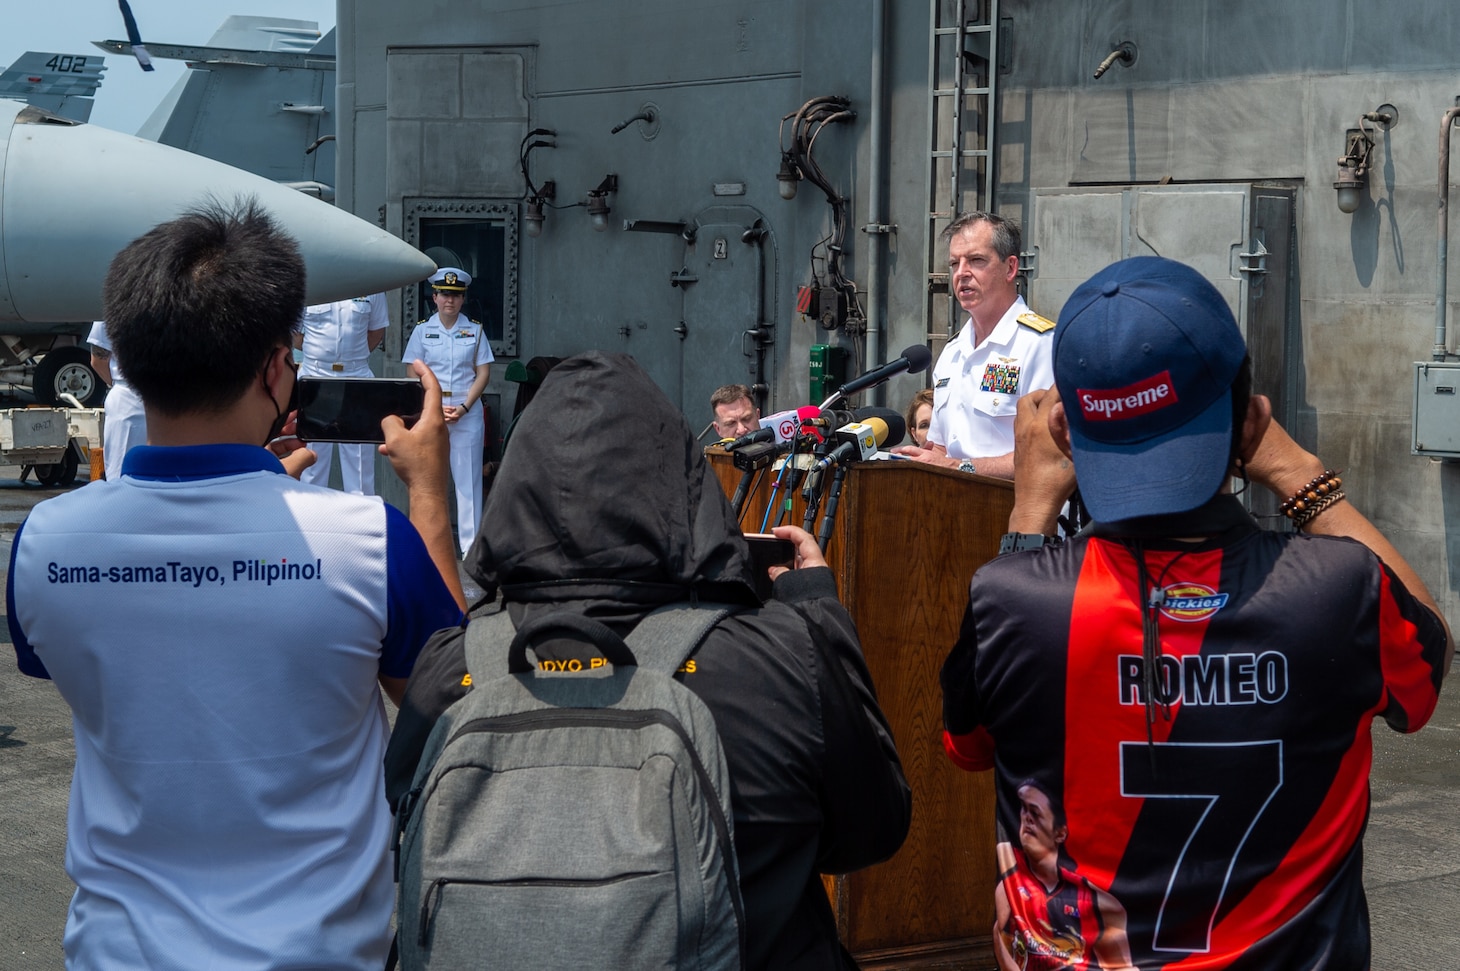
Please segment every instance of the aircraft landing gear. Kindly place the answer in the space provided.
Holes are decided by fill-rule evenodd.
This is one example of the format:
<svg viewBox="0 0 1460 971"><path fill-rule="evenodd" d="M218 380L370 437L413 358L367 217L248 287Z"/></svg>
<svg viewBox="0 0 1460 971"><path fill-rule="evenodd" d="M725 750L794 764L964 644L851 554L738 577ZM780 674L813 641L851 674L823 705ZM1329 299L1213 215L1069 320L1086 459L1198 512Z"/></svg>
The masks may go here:
<svg viewBox="0 0 1460 971"><path fill-rule="evenodd" d="M106 387L91 367L89 354L83 347L69 346L54 349L46 353L35 367L32 385L34 396L38 403L51 406L64 404L61 393L70 393L86 407L100 406Z"/></svg>

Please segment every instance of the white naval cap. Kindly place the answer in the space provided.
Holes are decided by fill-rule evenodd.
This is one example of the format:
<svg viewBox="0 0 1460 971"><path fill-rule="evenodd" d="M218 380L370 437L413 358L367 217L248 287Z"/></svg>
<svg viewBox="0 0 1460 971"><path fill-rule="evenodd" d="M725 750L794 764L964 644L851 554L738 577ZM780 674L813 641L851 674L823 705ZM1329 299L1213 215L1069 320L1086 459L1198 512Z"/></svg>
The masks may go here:
<svg viewBox="0 0 1460 971"><path fill-rule="evenodd" d="M453 292L464 292L472 281L472 276L459 268L447 267L439 270L430 277L429 281L435 290Z"/></svg>

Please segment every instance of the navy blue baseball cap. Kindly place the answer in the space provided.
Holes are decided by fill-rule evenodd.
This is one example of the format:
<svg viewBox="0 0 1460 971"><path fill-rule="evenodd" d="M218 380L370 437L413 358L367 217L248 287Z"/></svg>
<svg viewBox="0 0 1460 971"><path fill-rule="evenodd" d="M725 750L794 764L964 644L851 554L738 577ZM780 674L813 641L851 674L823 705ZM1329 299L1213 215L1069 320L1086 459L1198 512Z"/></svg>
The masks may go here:
<svg viewBox="0 0 1460 971"><path fill-rule="evenodd" d="M1063 308L1054 335L1054 369L1057 386L1068 420L1080 495L1095 520L1105 522L1191 510L1215 496L1229 472L1232 428L1231 388L1246 355L1246 346L1228 305L1212 284L1189 266L1159 257L1133 257L1108 266L1076 289Z"/></svg>

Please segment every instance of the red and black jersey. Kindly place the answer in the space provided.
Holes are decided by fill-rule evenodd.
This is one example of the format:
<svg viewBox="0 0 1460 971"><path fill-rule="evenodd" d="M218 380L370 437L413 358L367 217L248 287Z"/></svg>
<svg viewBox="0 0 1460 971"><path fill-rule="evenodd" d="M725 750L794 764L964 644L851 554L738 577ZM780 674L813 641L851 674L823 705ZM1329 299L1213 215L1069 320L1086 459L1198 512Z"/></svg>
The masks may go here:
<svg viewBox="0 0 1460 971"><path fill-rule="evenodd" d="M1132 959L1140 969L1367 969L1370 942L1359 851L1369 807L1370 723L1377 714L1398 731L1415 731L1429 719L1437 700L1446 641L1443 626L1366 547L1351 540L1265 532L1228 496L1193 512L1186 533L1166 528L1162 535L1213 536L1200 544L1106 535L1098 525L1063 546L1000 557L975 575L960 636L943 669L945 747L955 762L970 770L995 769L1000 829L1017 833L1019 783L1031 778L1062 800L1072 870L1123 904ZM1160 645L1148 680L1142 612L1155 616ZM1161 607L1143 612L1138 556L1152 585L1164 591Z"/></svg>
<svg viewBox="0 0 1460 971"><path fill-rule="evenodd" d="M1103 928L1095 892L1089 882L1061 867L1055 887L1049 890L1029 868L1025 855L1017 849L1010 849L1015 864L999 876L1010 911L1009 919L1000 930L1012 940L1011 950L1023 971L1065 971L1100 967L1091 951Z"/></svg>

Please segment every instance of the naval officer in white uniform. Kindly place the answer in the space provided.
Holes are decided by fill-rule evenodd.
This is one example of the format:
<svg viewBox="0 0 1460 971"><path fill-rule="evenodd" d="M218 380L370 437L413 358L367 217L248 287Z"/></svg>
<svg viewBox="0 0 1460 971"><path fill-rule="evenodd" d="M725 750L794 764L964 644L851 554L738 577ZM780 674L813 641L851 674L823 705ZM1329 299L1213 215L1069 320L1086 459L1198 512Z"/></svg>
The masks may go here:
<svg viewBox="0 0 1460 971"><path fill-rule="evenodd" d="M992 213L970 212L956 219L943 234L949 245L950 283L961 307L971 315L959 334L944 348L934 368L934 401L926 448L908 446L895 450L918 460L990 476L1013 479L1014 420L1020 395L1053 386L1052 351L1054 322L1030 311L1016 287L1021 238L1018 226Z"/></svg>
<svg viewBox="0 0 1460 971"><path fill-rule="evenodd" d="M128 450L138 445L147 444L146 419L141 399L127 382L119 362L115 359L104 321L94 321L86 341L91 347L91 362L93 369L110 387L104 404L103 453L106 480L114 481L120 477L123 459Z"/></svg>
<svg viewBox="0 0 1460 971"><path fill-rule="evenodd" d="M403 356L404 364L420 358L430 367L441 383L443 405L450 438L450 463L455 489L460 550L464 555L475 538L481 514L483 483L482 467L485 424L479 400L488 383L493 353L482 325L460 314L472 276L462 269L447 266L430 277L437 313L417 325L410 335Z"/></svg>
<svg viewBox="0 0 1460 971"><path fill-rule="evenodd" d="M390 322L384 294L378 294L307 307L294 338L295 347L302 350L301 375L324 378L373 377L368 361L369 354L381 343ZM353 494L374 495L375 449L371 444L311 443L318 460L301 474L302 482L328 486L335 447L340 451L342 490Z"/></svg>

